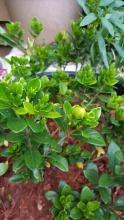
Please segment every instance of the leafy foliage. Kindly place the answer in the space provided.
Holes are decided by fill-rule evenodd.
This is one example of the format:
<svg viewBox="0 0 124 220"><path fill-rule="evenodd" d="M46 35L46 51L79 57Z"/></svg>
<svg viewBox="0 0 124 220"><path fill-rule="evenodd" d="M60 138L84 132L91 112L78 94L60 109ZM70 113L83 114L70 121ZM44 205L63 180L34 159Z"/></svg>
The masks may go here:
<svg viewBox="0 0 124 220"><path fill-rule="evenodd" d="M94 53L96 57L96 51L94 45L96 43L97 43L99 50L99 54L101 55L104 65L108 68L109 64L114 58L112 53L114 53L114 56L119 55L119 63L121 60L121 58L124 58L123 38L124 28L124 22L123 24L124 18L124 10L123 5L124 7L124 2L120 0L112 0L108 1L104 0L100 0L94 1L90 0L84 1L86 0L77 0L77 1L83 9L84 13L87 15L83 17L83 18L80 24L81 28L86 28L87 31L92 29L94 30L94 35L96 36L96 40L93 35L93 37L94 41L92 42L91 49L92 54Z"/></svg>
<svg viewBox="0 0 124 220"><path fill-rule="evenodd" d="M109 190L102 188L100 188L100 191L104 198L103 203L99 201L99 197L97 193L89 188L88 186L84 186L80 192L74 191L73 190L68 184L63 181L61 181L59 185L58 192L52 191L48 191L45 195L47 199L51 201L52 205L51 212L53 215L55 220L65 219L69 220L70 219L80 219L78 220L85 219L94 220L99 218L102 219L118 219L115 214L108 213L109 208L108 207L108 201L110 206L111 201L108 200L109 196ZM115 204L111 204L111 207L117 207L114 209L119 209L117 208L123 206L124 202L123 200L123 196L117 200ZM104 207L103 209L103 205L104 203Z"/></svg>
<svg viewBox="0 0 124 220"><path fill-rule="evenodd" d="M60 185L59 193L53 192L48 193L54 205L52 212L56 219L87 219L92 220L99 219L110 220L115 219L119 220L118 213L113 210L123 211L124 200L122 195L120 198L113 199L112 195L113 191L116 187L124 187L124 174L123 170L124 162L123 139L124 129L124 96L120 96L115 92L115 88L118 81L117 71L116 69L117 63L112 63L105 68L100 66L96 71L91 65L89 51L91 49L92 56L92 60L101 58L96 54L93 58L93 52L94 44L90 49L91 44L96 36L96 27L87 25L87 28L80 29L79 25L80 21L72 22L72 34L63 33L59 33L56 38L54 44L50 45L46 45L36 46L36 38L42 30L42 26L37 19L33 19L30 30L32 38L26 42L23 38L23 32L19 23L10 23L7 27L7 31L1 31L0 36L5 43L11 46L17 46L23 49L24 53L23 57L13 57L8 61L11 67L11 72L6 74L4 78L0 81L0 144L2 145L1 156L5 162L0 164L0 175L4 175L9 168L9 161L11 158L13 175L9 180L14 183L31 180L35 182L43 181L45 167L51 170L53 166L67 173L71 164L82 170L82 174L92 185L92 190L84 185L81 193L73 192L70 186L62 182ZM102 1L101 6L98 1L91 1L94 7L88 8L84 1L79 1L87 15L90 10L102 7L106 9L110 6L113 8L114 0L112 1ZM63 70L69 61L73 61L76 65L81 62L81 67L76 69L75 75L72 77L68 73ZM58 67L57 71L49 74L45 71L52 63L56 63ZM103 54L105 54L104 40L102 31L99 36L99 45L102 41ZM99 163L107 164L107 168L103 166L102 172L99 167ZM93 23L98 20L95 16L91 16ZM116 8L120 7L121 1L116 2ZM104 61L108 60L104 57ZM84 41L84 48L82 46Z"/></svg>

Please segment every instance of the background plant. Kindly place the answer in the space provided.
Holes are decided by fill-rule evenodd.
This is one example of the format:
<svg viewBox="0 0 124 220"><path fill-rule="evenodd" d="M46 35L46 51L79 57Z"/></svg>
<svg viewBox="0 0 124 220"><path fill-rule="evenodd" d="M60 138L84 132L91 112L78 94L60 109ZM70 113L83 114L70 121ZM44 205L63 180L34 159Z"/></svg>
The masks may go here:
<svg viewBox="0 0 124 220"><path fill-rule="evenodd" d="M95 48L99 48L99 52L102 58L103 62L107 68L112 61L117 59L117 64L119 65L123 61L124 55L123 44L124 44L123 40L124 30L124 10L123 5L124 5L123 1L119 0L113 0L109 1L103 0L94 1L86 0L77 0L77 1L80 5L82 7L83 11L86 15L82 20L80 24L80 27L85 28L88 32L88 29L90 29L92 36L92 42L90 50L91 52L91 56L92 60L93 60L97 53L97 49Z"/></svg>

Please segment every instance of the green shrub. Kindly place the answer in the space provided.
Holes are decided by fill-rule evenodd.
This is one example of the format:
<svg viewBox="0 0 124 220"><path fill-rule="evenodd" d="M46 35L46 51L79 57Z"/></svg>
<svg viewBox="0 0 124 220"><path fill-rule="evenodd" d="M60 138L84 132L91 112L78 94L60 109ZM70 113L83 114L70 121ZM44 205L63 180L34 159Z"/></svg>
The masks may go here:
<svg viewBox="0 0 124 220"><path fill-rule="evenodd" d="M95 190L93 190L86 186L84 186L80 192L75 191L67 184L63 181L61 181L59 185L58 192L53 191L49 191L45 194L46 198L52 202L52 205L51 212L54 217L55 220L65 220L76 219L83 220L81 219L92 220L98 219L105 220L111 220L111 219L115 220L119 220L119 219L115 214L115 210L117 207L117 203L123 199L122 197L116 201L116 204L112 203L110 196L110 190L105 188L100 188L100 187Z"/></svg>
<svg viewBox="0 0 124 220"><path fill-rule="evenodd" d="M112 192L115 187L124 187L124 174L123 170L124 162L123 139L124 129L124 96L118 96L115 90L118 79L115 64L111 63L107 68L103 67L99 68L99 73L91 67L90 62L86 65L87 55L83 62L80 70L76 71L73 77L63 71L61 67L65 66L69 61L73 60L76 64L80 61L85 50L75 49L80 43L74 41L70 42L67 35L62 33L57 36L54 45L47 45L36 46L35 39L39 34L42 29L42 25L34 18L31 25L31 34L32 38L26 42L23 39L23 32L18 23L11 23L7 25L7 32L1 31L0 37L3 43L23 49L24 53L23 57L13 57L8 61L11 66L11 72L7 74L0 82L0 144L4 146L1 152L1 156L4 157L6 162L0 163L0 175L3 176L9 167L8 161L11 161L13 174L10 178L10 182L30 181L38 182L43 181L44 173L44 168L54 166L64 172L68 172L69 165L72 164L81 168L84 175L92 185L93 191L85 186L80 194L73 193L69 186L66 185L63 195L58 196L55 192L51 194L56 198L51 200L54 204L53 213L57 219L101 219L116 220L120 219L114 215L117 213L113 210L124 210L124 197L122 196L113 203L112 200ZM45 71L51 63L57 63L59 67L57 71L53 73L48 77ZM99 172L99 162L104 158L108 166L103 172ZM80 34L79 25L73 23L72 26L76 39ZM51 134L49 122L58 129L56 136ZM76 143L65 144L71 136ZM85 189L90 196L90 200L85 194ZM84 149L88 144L90 150ZM65 193L66 188L69 189L69 193Z"/></svg>

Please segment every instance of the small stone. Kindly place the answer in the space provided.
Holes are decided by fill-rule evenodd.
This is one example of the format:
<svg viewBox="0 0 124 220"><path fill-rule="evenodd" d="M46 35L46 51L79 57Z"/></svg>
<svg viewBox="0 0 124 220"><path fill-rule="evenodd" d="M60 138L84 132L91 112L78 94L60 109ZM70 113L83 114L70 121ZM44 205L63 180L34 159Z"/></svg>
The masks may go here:
<svg viewBox="0 0 124 220"><path fill-rule="evenodd" d="M38 203L37 206L37 208L40 212L43 208L42 206L41 203Z"/></svg>
<svg viewBox="0 0 124 220"><path fill-rule="evenodd" d="M4 140L4 146L7 147L9 146L9 142L6 140Z"/></svg>

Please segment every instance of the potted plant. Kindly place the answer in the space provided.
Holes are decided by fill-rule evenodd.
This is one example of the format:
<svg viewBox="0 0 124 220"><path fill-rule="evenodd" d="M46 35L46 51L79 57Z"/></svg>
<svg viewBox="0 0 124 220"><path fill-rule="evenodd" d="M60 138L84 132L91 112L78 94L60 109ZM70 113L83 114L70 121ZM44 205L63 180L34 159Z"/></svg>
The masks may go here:
<svg viewBox="0 0 124 220"><path fill-rule="evenodd" d="M113 220L111 219L120 220L124 214L124 171L123 132L124 110L124 96L119 96L114 89L118 81L118 76L115 63L111 63L108 67L100 66L98 74L91 66L90 63L84 63L78 71L72 76L61 69L61 66L65 66L70 60L70 57L77 61L81 57L82 51L76 57L73 52L74 48L64 33L60 33L56 38L54 45L49 45L35 46L35 39L40 33L42 26L35 17L31 24L30 32L33 38L26 43L23 39L23 31L18 23L11 23L7 25L7 32L1 34L1 38L10 45L16 46L23 48L24 54L22 57L13 57L8 61L11 66L11 72L6 75L0 83L0 133L1 151L0 176L4 175L8 169L9 165L13 168L9 181L15 183L32 181L36 183L43 182L44 185L40 185L40 191L46 192L46 198L52 201L53 206L51 210L55 220L66 219L87 219L92 220L96 219ZM53 62L58 62L59 66L58 70L49 76L45 72L48 66ZM61 179L66 180L70 185L62 181L57 192L56 187ZM47 219L52 219L52 215L48 214ZM79 35L79 28L74 29ZM68 56L68 51L72 51L71 56ZM44 220L46 219L46 215L41 215ZM49 203L47 203L47 213L49 208ZM42 206L38 206L43 211Z"/></svg>

